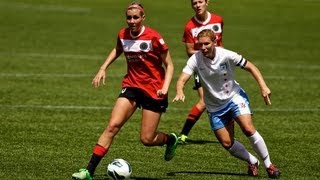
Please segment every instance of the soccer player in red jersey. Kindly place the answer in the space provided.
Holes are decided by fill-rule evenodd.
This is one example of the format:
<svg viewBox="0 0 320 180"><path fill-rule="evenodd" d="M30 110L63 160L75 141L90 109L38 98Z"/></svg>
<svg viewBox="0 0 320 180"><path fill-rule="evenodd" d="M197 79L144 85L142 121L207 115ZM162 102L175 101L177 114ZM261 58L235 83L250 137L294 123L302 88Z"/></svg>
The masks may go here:
<svg viewBox="0 0 320 180"><path fill-rule="evenodd" d="M182 40L185 44L186 52L189 57L196 53L199 49L197 41L197 37L198 33L204 29L211 29L214 33L216 37L216 46L222 46L223 21L222 17L213 13L211 13L207 10L208 6L209 0L191 0L191 5L195 13L195 14L185 25L184 32ZM198 91L199 101L195 104L193 106L190 110L179 137L179 143L184 144L188 137L188 135L192 128L201 116L205 110L205 106L203 98L203 90L198 76L195 72L194 77L194 85L193 89Z"/></svg>
<svg viewBox="0 0 320 180"><path fill-rule="evenodd" d="M160 121L161 114L165 112L168 105L168 90L173 76L174 68L167 45L159 33L151 28L143 25L145 18L144 7L138 3L131 3L126 10L126 20L128 27L120 30L118 36L116 47L112 50L94 78L91 84L96 88L105 83L106 74L105 71L123 52L127 62L127 72L122 82L122 89L118 98L114 106L107 126L101 135L97 143L93 149L93 153L89 162L86 168L80 170L71 176L75 179L92 179L96 168L101 160L105 155L110 147L114 138L121 128L138 108L142 108L142 114L140 135L140 139L143 145L148 146L162 146L166 144L166 148L164 158L167 161L171 160L175 154L178 138L174 133L169 134L157 131L158 125Z"/></svg>

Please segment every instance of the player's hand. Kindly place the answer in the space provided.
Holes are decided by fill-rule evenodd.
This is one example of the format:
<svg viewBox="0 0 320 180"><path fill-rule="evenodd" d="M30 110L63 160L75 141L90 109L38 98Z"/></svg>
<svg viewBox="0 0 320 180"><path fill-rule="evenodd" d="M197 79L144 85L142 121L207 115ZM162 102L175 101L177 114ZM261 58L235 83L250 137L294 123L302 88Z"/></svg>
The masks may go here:
<svg viewBox="0 0 320 180"><path fill-rule="evenodd" d="M102 84L105 85L105 78L106 78L105 74L105 70L101 69L100 69L98 73L96 75L92 81L93 88L94 87L96 88L100 86L100 83L102 79Z"/></svg>
<svg viewBox="0 0 320 180"><path fill-rule="evenodd" d="M157 90L157 95L158 97L162 97L166 95L167 95L168 91L163 89L159 89L161 90Z"/></svg>
<svg viewBox="0 0 320 180"><path fill-rule="evenodd" d="M178 93L172 101L173 102L182 101L183 103L185 99L185 95L183 94L178 95Z"/></svg>
<svg viewBox="0 0 320 180"><path fill-rule="evenodd" d="M261 92L262 95L264 99L266 105L271 105L271 92L269 88L267 87L266 87L262 89Z"/></svg>
<svg viewBox="0 0 320 180"><path fill-rule="evenodd" d="M265 100L266 105L271 105L270 95L266 95L268 96L264 97L264 102Z"/></svg>

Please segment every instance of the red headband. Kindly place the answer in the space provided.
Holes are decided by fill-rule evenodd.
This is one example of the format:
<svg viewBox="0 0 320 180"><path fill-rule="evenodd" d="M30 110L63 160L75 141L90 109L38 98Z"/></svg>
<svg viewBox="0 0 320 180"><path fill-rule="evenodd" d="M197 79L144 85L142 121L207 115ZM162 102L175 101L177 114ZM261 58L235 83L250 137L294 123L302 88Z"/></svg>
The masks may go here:
<svg viewBox="0 0 320 180"><path fill-rule="evenodd" d="M136 4L132 4L134 5L129 5L127 8L127 10L134 8L136 8L143 12L144 14L144 9L140 6Z"/></svg>

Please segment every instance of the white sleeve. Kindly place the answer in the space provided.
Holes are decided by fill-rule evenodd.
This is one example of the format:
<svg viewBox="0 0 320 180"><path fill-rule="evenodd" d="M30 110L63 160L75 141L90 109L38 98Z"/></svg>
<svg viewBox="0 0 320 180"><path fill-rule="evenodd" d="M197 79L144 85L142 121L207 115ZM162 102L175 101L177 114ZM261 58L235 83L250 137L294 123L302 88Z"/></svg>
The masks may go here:
<svg viewBox="0 0 320 180"><path fill-rule="evenodd" d="M186 65L183 69L182 72L186 73L187 74L192 75L196 70L197 65L196 61L196 57L195 54L191 56L188 60Z"/></svg>
<svg viewBox="0 0 320 180"><path fill-rule="evenodd" d="M230 56L232 60L235 64L237 66L241 66L239 67L244 68L246 65L247 61L243 56L238 54L235 52L230 51L230 55L232 56Z"/></svg>

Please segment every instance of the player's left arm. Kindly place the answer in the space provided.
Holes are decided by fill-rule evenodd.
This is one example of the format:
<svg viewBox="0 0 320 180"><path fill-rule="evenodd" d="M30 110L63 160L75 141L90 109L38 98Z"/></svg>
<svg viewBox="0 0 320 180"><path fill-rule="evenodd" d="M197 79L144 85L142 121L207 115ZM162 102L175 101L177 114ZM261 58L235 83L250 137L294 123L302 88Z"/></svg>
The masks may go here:
<svg viewBox="0 0 320 180"><path fill-rule="evenodd" d="M270 96L271 96L271 92L266 83L260 71L254 64L249 61L247 61L246 66L245 64L244 69L251 73L253 77L254 77L258 84L260 88L261 94L263 97L266 104L267 105L271 105Z"/></svg>
<svg viewBox="0 0 320 180"><path fill-rule="evenodd" d="M174 67L169 50L167 50L161 54L161 58L163 63L166 68L165 79L164 78L164 83L162 87L162 89L158 90L157 93L158 96L166 95L168 92L169 87L173 76L174 71Z"/></svg>

